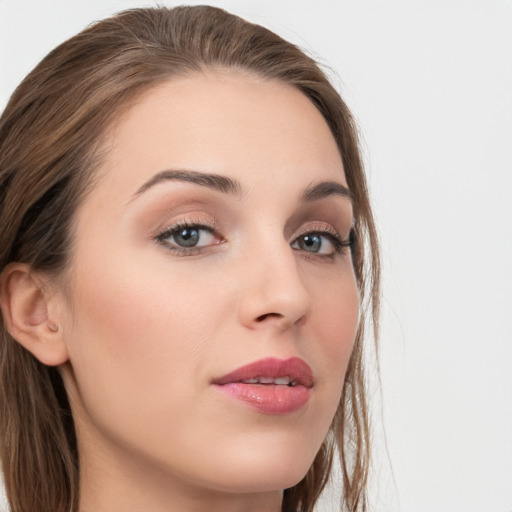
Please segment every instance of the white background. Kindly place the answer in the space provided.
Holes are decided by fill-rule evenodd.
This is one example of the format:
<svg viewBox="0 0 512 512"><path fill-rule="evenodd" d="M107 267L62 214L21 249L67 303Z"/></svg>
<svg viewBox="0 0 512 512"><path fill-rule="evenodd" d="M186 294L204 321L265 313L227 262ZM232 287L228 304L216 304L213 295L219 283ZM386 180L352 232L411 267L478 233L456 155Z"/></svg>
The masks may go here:
<svg viewBox="0 0 512 512"><path fill-rule="evenodd" d="M266 26L314 53L338 73L337 81L363 132L365 157L383 246L384 279L383 322L381 345L382 399L375 393L373 417L376 424L376 462L371 494L373 510L411 512L512 512L512 2L503 0L474 1L284 0L223 1L211 2ZM48 51L92 21L142 2L103 0L0 0L0 111L17 83ZM379 417L383 416L389 462ZM335 510L327 499L320 510Z"/></svg>

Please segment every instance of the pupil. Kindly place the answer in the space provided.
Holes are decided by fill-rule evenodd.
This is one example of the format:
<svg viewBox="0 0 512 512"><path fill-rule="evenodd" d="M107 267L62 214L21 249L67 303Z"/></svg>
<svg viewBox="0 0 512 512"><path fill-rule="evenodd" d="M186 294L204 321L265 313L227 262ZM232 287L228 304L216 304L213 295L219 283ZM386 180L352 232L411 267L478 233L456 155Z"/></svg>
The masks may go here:
<svg viewBox="0 0 512 512"><path fill-rule="evenodd" d="M321 244L321 238L317 235L307 235L303 237L302 242L303 248L311 252L317 252L320 250Z"/></svg>
<svg viewBox="0 0 512 512"><path fill-rule="evenodd" d="M199 233L197 229L186 228L181 230L175 237L176 241L179 245L188 247L196 245L199 239Z"/></svg>

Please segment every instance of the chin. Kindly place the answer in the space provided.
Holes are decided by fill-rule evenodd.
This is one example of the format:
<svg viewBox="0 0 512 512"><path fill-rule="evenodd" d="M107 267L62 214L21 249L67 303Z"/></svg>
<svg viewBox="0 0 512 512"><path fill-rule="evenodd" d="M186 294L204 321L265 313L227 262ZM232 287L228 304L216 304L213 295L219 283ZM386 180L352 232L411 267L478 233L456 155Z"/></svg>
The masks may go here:
<svg viewBox="0 0 512 512"><path fill-rule="evenodd" d="M211 467L211 473L213 477L211 482L216 489L220 491L236 493L253 493L279 491L294 486L302 480L310 468L318 450L314 450L310 443L304 442L301 447L281 445L277 447L261 444L253 450L249 445L230 457L227 453L219 467Z"/></svg>
<svg viewBox="0 0 512 512"><path fill-rule="evenodd" d="M225 477L220 480L218 475L214 482L209 486L217 491L236 494L245 494L260 493L280 491L294 486L300 482L305 476L310 466L298 469L284 464L282 468L268 467L261 471L255 471L254 468L248 468L244 471L238 471Z"/></svg>
<svg viewBox="0 0 512 512"><path fill-rule="evenodd" d="M265 473L259 471L257 475L253 473L253 481L245 486L251 492L266 492L278 490L283 490L294 486L300 482L305 476L310 467L311 466L297 468L290 464L283 463L280 467L274 467L270 471L268 467Z"/></svg>

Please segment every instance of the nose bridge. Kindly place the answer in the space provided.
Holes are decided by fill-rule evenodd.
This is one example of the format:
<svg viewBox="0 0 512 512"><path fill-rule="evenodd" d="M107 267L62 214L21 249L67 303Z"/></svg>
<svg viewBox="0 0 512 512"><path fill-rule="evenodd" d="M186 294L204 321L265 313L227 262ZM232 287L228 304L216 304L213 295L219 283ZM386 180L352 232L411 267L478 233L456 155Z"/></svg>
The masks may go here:
<svg viewBox="0 0 512 512"><path fill-rule="evenodd" d="M294 251L281 232L274 228L267 228L247 246L245 261L246 265L241 293L240 314L243 322L246 326L254 328L270 324L285 328L292 325L305 316L311 305L310 296L301 275Z"/></svg>

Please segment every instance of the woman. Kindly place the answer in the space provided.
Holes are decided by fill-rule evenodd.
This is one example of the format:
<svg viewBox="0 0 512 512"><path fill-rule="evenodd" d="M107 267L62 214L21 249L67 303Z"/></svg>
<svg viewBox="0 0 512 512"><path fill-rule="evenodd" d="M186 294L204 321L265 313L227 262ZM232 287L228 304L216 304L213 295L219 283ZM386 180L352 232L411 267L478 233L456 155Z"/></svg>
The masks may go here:
<svg viewBox="0 0 512 512"><path fill-rule="evenodd" d="M1 301L3 324L1 372L1 451L7 495L13 512L179 510L310 511L328 479L336 448L342 465L344 509L365 510L370 445L363 372L363 332L368 311L376 324L379 268L376 237L351 114L314 61L270 31L209 6L131 10L96 24L52 51L17 88L0 121Z"/></svg>

